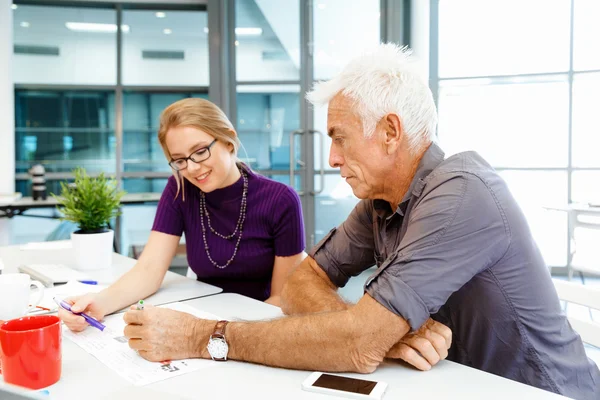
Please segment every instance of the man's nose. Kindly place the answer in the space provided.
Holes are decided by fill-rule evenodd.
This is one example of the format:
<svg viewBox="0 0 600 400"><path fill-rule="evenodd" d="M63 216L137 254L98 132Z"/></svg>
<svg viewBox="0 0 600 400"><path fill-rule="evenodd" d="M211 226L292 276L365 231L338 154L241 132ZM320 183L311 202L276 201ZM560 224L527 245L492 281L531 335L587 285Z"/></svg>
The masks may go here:
<svg viewBox="0 0 600 400"><path fill-rule="evenodd" d="M341 154L340 154L335 150L333 144L330 148L329 161L329 165L333 168L340 168L343 164L343 158Z"/></svg>

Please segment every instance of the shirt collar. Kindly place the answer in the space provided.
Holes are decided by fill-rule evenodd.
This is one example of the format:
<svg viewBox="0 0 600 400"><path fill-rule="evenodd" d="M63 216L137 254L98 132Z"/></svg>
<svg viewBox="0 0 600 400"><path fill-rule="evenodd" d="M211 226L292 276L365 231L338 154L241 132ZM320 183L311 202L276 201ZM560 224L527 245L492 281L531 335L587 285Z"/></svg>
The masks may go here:
<svg viewBox="0 0 600 400"><path fill-rule="evenodd" d="M420 161L414 176L408 190L405 194L401 202L396 209L394 213L404 217L409 201L413 194L420 195L425 185L424 179L443 161L445 155L443 151L436 143L432 143L426 151ZM380 217L391 216L392 210L388 202L380 199L373 200L374 209Z"/></svg>

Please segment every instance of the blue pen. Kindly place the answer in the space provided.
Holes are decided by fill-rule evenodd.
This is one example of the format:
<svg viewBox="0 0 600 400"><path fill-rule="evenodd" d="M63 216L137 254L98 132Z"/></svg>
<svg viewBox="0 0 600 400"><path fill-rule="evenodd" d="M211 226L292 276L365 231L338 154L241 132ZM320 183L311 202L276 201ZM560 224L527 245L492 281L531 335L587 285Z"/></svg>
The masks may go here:
<svg viewBox="0 0 600 400"><path fill-rule="evenodd" d="M55 297L53 299L59 306L75 315L79 315L83 317L91 326L93 326L101 331L105 330L105 326L92 317L84 313L76 313L71 310L71 306L69 304L62 300L60 300Z"/></svg>
<svg viewBox="0 0 600 400"><path fill-rule="evenodd" d="M98 282L94 280L79 280L78 282L85 284L92 285L98 285Z"/></svg>

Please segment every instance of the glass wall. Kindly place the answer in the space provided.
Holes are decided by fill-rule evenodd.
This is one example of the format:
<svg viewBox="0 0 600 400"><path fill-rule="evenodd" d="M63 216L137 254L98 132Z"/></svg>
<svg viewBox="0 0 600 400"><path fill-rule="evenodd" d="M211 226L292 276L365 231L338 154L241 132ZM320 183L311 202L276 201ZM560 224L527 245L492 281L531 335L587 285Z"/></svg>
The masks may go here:
<svg viewBox="0 0 600 400"><path fill-rule="evenodd" d="M237 130L243 145L240 156L254 169L265 170L289 171L290 165L289 133L299 128L300 124L300 85L246 85L238 84L237 89ZM296 146L296 158L300 158L300 147Z"/></svg>
<svg viewBox="0 0 600 400"><path fill-rule="evenodd" d="M80 85L117 85L116 57L117 41L116 10L101 8L83 8L29 5L19 5L13 12L13 33L15 52L13 62L14 80L15 84Z"/></svg>
<svg viewBox="0 0 600 400"><path fill-rule="evenodd" d="M45 165L47 172L68 172L80 165L90 172L115 173L115 141L114 122L109 117L109 108L114 105L113 94L107 91L63 90L29 90L17 89L15 93L16 133L16 169L18 173L26 172L32 164L41 163Z"/></svg>
<svg viewBox="0 0 600 400"><path fill-rule="evenodd" d="M159 126L159 120L160 114L164 108L177 101L189 97L195 97L208 98L207 94L199 93L161 93L126 91L123 97L123 170L127 172L155 172L170 173L171 171L159 142L157 134Z"/></svg>
<svg viewBox="0 0 600 400"><path fill-rule="evenodd" d="M236 126L244 147L242 155L252 167L278 180L289 182L289 173L294 175L294 187L300 194L305 214L307 233L307 246L310 247L332 228L344 220L357 202L348 185L339 177L339 171L328 166L326 162L330 141L326 135L311 131L313 127L320 132L326 132L326 111L305 104L304 93L310 89L315 81L329 79L343 67L348 60L363 48L378 44L380 40L380 0L322 0L310 2L298 0L285 1L285 13L281 9L281 2L266 0L235 0L235 40L237 121ZM322 166L326 171L323 175L319 174ZM303 53L300 46L306 46Z"/></svg>
<svg viewBox="0 0 600 400"><path fill-rule="evenodd" d="M243 146L240 157L254 169L262 171L272 178L290 184L290 134L301 128L300 109L302 100L300 82L300 0L288 0L285 5L286 12L281 12L281 4L273 1L255 0L235 0L235 26L236 94L237 114L236 128ZM301 144L298 136L294 136L294 158L301 160ZM302 187L302 177L298 174L294 179L294 187L298 189Z"/></svg>
<svg viewBox="0 0 600 400"><path fill-rule="evenodd" d="M380 41L381 20L380 15L380 0L325 0L312 2L312 9L314 24L314 77L316 81L328 80L341 70L350 59L358 54L364 49L377 45ZM314 128L323 134L313 134L312 147L314 154L314 171L326 170L324 178L318 173L313 176L315 192L315 229L313 241L317 243L328 231L345 220L358 201L348 184L340 176L339 170L331 167L327 162L331 140L326 134L327 128L326 107L314 109Z"/></svg>
<svg viewBox="0 0 600 400"><path fill-rule="evenodd" d="M30 181L27 171L34 163L46 166L49 192L59 192L58 181L71 179L73 167L83 166L92 174L104 172L117 177L125 190L131 193L160 192L171 173L156 137L159 113L170 103L186 97L208 97L209 75L209 34L219 39L218 33L210 33L205 9L162 9L124 2L118 11L116 4L87 2L80 7L63 7L58 3L45 5L20 5L14 8L15 56L17 115L17 187L25 195L29 194ZM309 246L345 218L357 200L336 171L326 165L320 156L322 148L327 154L329 138L308 132L313 127L325 132L324 110L313 110L305 105L304 94L316 80L329 79L358 49L379 43L380 21L380 2L376 0L321 0L314 2L303 0L287 0L284 13L280 2L269 0L236 0L234 9L235 93L234 124L242 142L240 157L257 171L294 187L301 196L310 232ZM127 252L127 241L136 242L149 233L154 208L124 207L123 251ZM328 170L323 179L317 172L322 166ZM315 191L309 191L315 177ZM132 220L141 221L133 229Z"/></svg>
<svg viewBox="0 0 600 400"><path fill-rule="evenodd" d="M31 194L31 182L27 172L33 164L41 164L46 168L48 193L60 193L59 182L72 179L72 169L82 166L92 175L102 173L118 177L123 189L130 193L161 192L171 172L157 138L159 115L164 108L175 101L188 97L208 98L209 68L207 14L205 6L184 6L177 11L171 3L168 10L125 4L120 12L115 4L86 3L79 7L65 7L58 3L50 5L20 5L14 6L14 53L16 133L16 188L26 196ZM123 207L121 238L123 253L128 253L131 245L144 243L149 235L156 205ZM19 240L43 240L37 232L26 232L18 228ZM121 13L121 26L117 27L118 13Z"/></svg>
<svg viewBox="0 0 600 400"><path fill-rule="evenodd" d="M597 49L600 44L600 32L596 22L600 16L600 4L592 0L560 0L549 2L541 0L465 1L440 0L433 3L432 12L437 14L438 26L432 28L431 49L439 49L431 54L432 70L432 88L438 95L439 119L438 138L447 155L466 150L476 150L500 171L527 217L536 240L548 266L566 266L569 247L567 213L547 209L553 207L564 207L570 202L588 203L600 200L598 189L600 162L596 150L600 144L593 120L600 110L595 94L600 87L600 59ZM534 20L536 29L531 29Z"/></svg>
<svg viewBox="0 0 600 400"><path fill-rule="evenodd" d="M170 86L209 86L208 38L207 17L207 12L156 10L124 10L123 15L123 24L129 28L123 33L122 58L123 85Z"/></svg>

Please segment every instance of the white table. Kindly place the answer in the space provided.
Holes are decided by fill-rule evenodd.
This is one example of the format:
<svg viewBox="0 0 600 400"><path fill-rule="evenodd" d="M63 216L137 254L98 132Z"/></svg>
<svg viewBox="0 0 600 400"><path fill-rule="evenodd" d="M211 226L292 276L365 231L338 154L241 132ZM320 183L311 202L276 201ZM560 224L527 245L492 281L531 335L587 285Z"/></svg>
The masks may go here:
<svg viewBox="0 0 600 400"><path fill-rule="evenodd" d="M34 201L32 197L23 197L9 201L0 202L0 217L6 217L11 218L18 215L29 216L24 213L30 209L49 208L55 208L58 204L57 200L49 195L45 200L39 199ZM121 198L120 203L123 204L136 204L157 203L160 199L161 193L148 192L146 193L127 193Z"/></svg>
<svg viewBox="0 0 600 400"><path fill-rule="evenodd" d="M12 218L16 216L39 218L59 219L59 215L55 211L54 215L50 216L31 214L26 214L27 210L46 208L55 209L58 204L57 200L49 194L46 200L41 199L35 200L31 197L20 197L13 200L5 201L0 200L0 218ZM142 193L126 193L121 199L119 204L123 205L157 204L160 199L162 193L147 192ZM114 250L119 252L121 248L121 217L117 216L115 221L114 232L115 230Z"/></svg>
<svg viewBox="0 0 600 400"><path fill-rule="evenodd" d="M63 340L63 368L61 380L49 388L51 400L90 399L128 400L133 399L249 399L327 399L324 395L302 391L300 387L302 381L309 375L309 371L301 371L273 368L242 362L230 361L143 387L135 387L77 346L68 340ZM526 399L530 400L553 399L564 399L564 397L444 360L429 372L420 372L398 363L391 362L381 366L375 373L368 375L344 374L360 378L387 382L389 387L384 400L401 399ZM277 307L235 294L221 294L192 300L185 303L224 318L252 320L274 318L283 315Z"/></svg>
<svg viewBox="0 0 600 400"><path fill-rule="evenodd" d="M193 280L172 272L168 271L159 290L153 295L145 299L148 304L157 305L186 300L220 293L222 289L212 285ZM21 250L19 245L0 247L0 257L4 265L3 273L19 272L17 267L23 264L63 264L69 267L74 267L74 257L72 249L41 250ZM136 260L113 252L112 267L103 270L85 271L85 274L102 284L110 284L114 282L127 271L134 266Z"/></svg>

